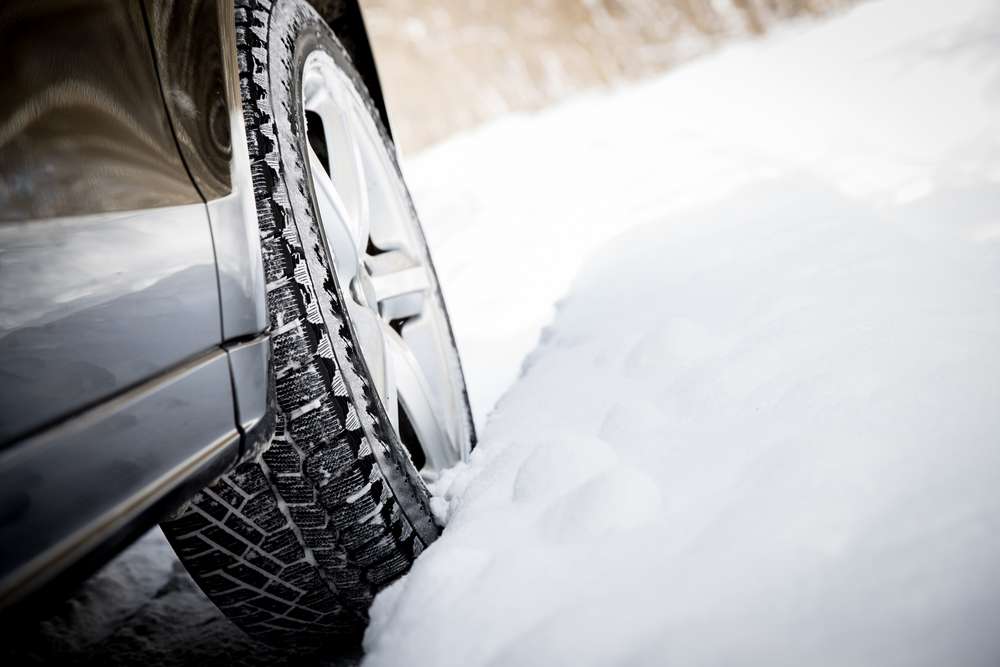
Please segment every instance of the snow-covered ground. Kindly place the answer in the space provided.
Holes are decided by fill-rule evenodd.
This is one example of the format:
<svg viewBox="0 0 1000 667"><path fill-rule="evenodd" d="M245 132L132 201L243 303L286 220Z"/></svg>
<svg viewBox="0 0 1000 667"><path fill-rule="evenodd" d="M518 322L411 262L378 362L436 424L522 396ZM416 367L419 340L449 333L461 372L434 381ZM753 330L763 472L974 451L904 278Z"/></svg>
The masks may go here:
<svg viewBox="0 0 1000 667"><path fill-rule="evenodd" d="M477 453L438 485L447 529L407 576L376 599L366 645L368 665L591 664L1000 664L1000 255L1000 6L993 0L888 0L862 6L835 20L737 47L642 86L580 100L537 116L510 118L442 145L407 166L451 309L483 438Z"/></svg>
<svg viewBox="0 0 1000 667"><path fill-rule="evenodd" d="M255 642L227 620L197 587L174 554L159 528L148 533L88 580L67 600L54 606L50 618L20 626L9 617L0 631L0 665L15 667L23 665L66 665L176 667L191 665L238 665L242 667L345 667L358 664L359 656L302 656Z"/></svg>

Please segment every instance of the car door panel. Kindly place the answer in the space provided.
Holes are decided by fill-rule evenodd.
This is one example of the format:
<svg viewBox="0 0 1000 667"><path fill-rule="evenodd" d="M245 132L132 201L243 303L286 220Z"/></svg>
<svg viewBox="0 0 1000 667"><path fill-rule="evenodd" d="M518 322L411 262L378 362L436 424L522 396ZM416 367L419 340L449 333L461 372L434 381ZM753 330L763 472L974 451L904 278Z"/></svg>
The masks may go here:
<svg viewBox="0 0 1000 667"><path fill-rule="evenodd" d="M0 221L8 222L193 203L201 200L181 160L163 104L140 3L115 0L7 0L0 9L0 81L4 93L0 98Z"/></svg>
<svg viewBox="0 0 1000 667"><path fill-rule="evenodd" d="M0 446L7 445L51 423L63 420L222 342L215 254L207 209L185 166L166 111L141 2L117 0L12 0L0 5L0 85L5 93L0 98Z"/></svg>
<svg viewBox="0 0 1000 667"><path fill-rule="evenodd" d="M239 433L234 424L233 399L227 352L217 348L115 398L31 439L20 446L0 453L0 609L12 606L34 592L91 565L145 529L163 513L192 494L234 462L239 450Z"/></svg>
<svg viewBox="0 0 1000 667"><path fill-rule="evenodd" d="M153 376L220 342L219 308L214 257L204 204L0 224L0 442L12 442L56 419L69 416Z"/></svg>

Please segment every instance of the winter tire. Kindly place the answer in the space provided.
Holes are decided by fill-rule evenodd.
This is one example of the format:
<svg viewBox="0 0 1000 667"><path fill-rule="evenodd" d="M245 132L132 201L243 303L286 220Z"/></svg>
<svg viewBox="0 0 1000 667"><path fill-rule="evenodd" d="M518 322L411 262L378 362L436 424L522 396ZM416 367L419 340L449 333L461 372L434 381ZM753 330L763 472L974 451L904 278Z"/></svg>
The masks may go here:
<svg viewBox="0 0 1000 667"><path fill-rule="evenodd" d="M313 645L359 641L374 594L406 572L414 560L438 535L424 481L468 456L475 440L461 370L432 264L396 161L394 148L357 73L331 30L304 0L238 0L236 14L241 90L267 287L277 419L276 434L263 451L208 487L162 528L196 582L231 620L252 636L274 644Z"/></svg>

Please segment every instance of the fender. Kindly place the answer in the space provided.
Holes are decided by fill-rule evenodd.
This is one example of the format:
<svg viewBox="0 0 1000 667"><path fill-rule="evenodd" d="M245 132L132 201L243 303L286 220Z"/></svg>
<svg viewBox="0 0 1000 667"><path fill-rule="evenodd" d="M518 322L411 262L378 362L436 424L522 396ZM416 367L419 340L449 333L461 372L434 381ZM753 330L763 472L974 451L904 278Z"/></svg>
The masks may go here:
<svg viewBox="0 0 1000 667"><path fill-rule="evenodd" d="M195 185L208 207L218 270L223 337L224 342L257 335L266 329L267 318L257 225L243 122L238 64L235 60L235 20L232 0L143 0L157 69L170 121L183 161ZM331 25L362 77L388 131L389 120L361 9L356 0L310 0L315 9Z"/></svg>
<svg viewBox="0 0 1000 667"><path fill-rule="evenodd" d="M244 344L258 351L231 358L238 422L243 435L241 457L252 455L268 438L273 427L269 357L265 337L268 321L261 251L240 92L240 72L236 58L235 10L233 0L142 0L164 103L182 160L207 207L216 260L223 345ZM334 29L364 81L388 131L388 117L361 10L356 0L310 0L314 8Z"/></svg>
<svg viewBox="0 0 1000 667"><path fill-rule="evenodd" d="M361 76L380 115L382 122L392 139L392 131L378 73L362 12L357 0L309 0L318 13L326 20L351 57L352 63Z"/></svg>

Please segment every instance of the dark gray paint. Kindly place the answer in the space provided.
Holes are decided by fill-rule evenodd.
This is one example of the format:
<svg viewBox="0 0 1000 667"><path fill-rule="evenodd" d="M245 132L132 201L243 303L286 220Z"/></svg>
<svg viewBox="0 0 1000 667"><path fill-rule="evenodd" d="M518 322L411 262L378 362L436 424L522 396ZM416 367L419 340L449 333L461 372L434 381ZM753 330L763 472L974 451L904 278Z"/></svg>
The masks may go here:
<svg viewBox="0 0 1000 667"><path fill-rule="evenodd" d="M232 0L144 0L153 46L167 110L178 139L178 146L194 182L207 203L216 254L222 315L223 337L228 340L257 334L265 329L268 323L256 212L239 88L239 72L235 57L235 19Z"/></svg>
<svg viewBox="0 0 1000 667"><path fill-rule="evenodd" d="M0 4L0 154L0 221L16 221L191 203L201 200L180 159L164 107L143 21L141 4L116 0L6 0Z"/></svg>
<svg viewBox="0 0 1000 667"><path fill-rule="evenodd" d="M226 75L220 31L220 10L232 5L232 0L144 0L143 4L148 21L150 36L165 103L181 154L194 182L205 200L217 199L230 193L230 160L231 144L229 116L232 101L226 99Z"/></svg>
<svg viewBox="0 0 1000 667"><path fill-rule="evenodd" d="M269 320L266 301L263 265L248 147L245 140L245 129L240 92L239 72L236 56L235 20L232 3L223 2L217 6L222 60L221 67L225 80L225 95L228 111L229 132L239 140L233 142L229 164L232 193L225 197L208 201L208 209L215 243L223 324L223 335L228 340L255 334L268 328Z"/></svg>
<svg viewBox="0 0 1000 667"><path fill-rule="evenodd" d="M218 472L237 455L239 437L234 425L233 402L226 352L220 349L91 411L67 424L0 455L0 608L17 601L133 523L181 485L194 479L207 483L206 473Z"/></svg>
<svg viewBox="0 0 1000 667"><path fill-rule="evenodd" d="M0 448L106 399L220 343L221 331L214 245L205 206L181 158L165 107L140 3L115 0L12 0L0 5L0 47L4 93L0 98Z"/></svg>
<svg viewBox="0 0 1000 667"><path fill-rule="evenodd" d="M273 429L273 423L267 423L270 417L269 413L273 411L272 400L273 383L271 379L271 337L264 335L252 341L227 347L235 397L237 425L244 438L241 448L241 456L252 454L260 438L269 436Z"/></svg>
<svg viewBox="0 0 1000 667"><path fill-rule="evenodd" d="M0 442L8 442L116 394L220 342L219 306L212 244L204 205L197 204L136 212L0 224Z"/></svg>

